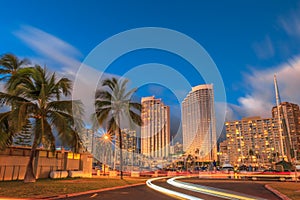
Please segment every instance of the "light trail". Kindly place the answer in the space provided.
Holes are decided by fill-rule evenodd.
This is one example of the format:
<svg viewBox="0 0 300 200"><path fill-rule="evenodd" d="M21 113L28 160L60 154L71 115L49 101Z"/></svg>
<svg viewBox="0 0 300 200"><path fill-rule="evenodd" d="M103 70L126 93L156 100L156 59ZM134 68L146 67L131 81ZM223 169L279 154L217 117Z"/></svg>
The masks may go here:
<svg viewBox="0 0 300 200"><path fill-rule="evenodd" d="M182 177L175 177L167 180L167 183L174 186L192 191L209 195L222 198L236 200L234 199L247 200L262 200L264 199L248 195L242 194L238 194L238 193L227 190L205 186L195 184L187 183L179 181L175 181L176 179L187 178L189 178L185 176L180 176Z"/></svg>
<svg viewBox="0 0 300 200"><path fill-rule="evenodd" d="M158 186L152 183L152 181L154 181L162 179L168 178L170 177L161 177L157 178L153 178L146 181L146 185L152 189L153 189L159 192L166 194L170 196L173 196L179 199L183 199L196 200L203 200L203 199L192 196L182 193L178 192L168 189Z"/></svg>

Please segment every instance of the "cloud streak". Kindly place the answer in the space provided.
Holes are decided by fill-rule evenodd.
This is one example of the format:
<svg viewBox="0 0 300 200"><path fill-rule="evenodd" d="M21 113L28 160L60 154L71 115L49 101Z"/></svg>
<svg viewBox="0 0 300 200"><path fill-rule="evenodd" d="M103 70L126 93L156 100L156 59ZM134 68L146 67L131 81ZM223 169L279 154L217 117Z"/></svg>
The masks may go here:
<svg viewBox="0 0 300 200"><path fill-rule="evenodd" d="M300 83L300 56L299 56L292 59L285 63L266 70L251 70L253 71L245 76L244 80L247 87L247 93L245 96L238 99L239 105L229 105L230 116L235 116L232 112L238 113L238 115L243 117L248 116L255 116L270 117L272 107L275 106L275 92L273 80L275 74L277 75L277 79L281 96L281 100L299 104L300 102L300 93L298 92Z"/></svg>
<svg viewBox="0 0 300 200"><path fill-rule="evenodd" d="M271 40L269 36L266 36L264 40L262 42L258 42L254 43L253 48L256 53L257 56L262 59L267 59L273 57L275 53L275 50Z"/></svg>
<svg viewBox="0 0 300 200"><path fill-rule="evenodd" d="M283 16L279 18L279 23L283 29L284 29L287 34L294 37L300 38L300 4L296 9L291 11L291 12L287 17L283 17Z"/></svg>
<svg viewBox="0 0 300 200"><path fill-rule="evenodd" d="M51 71L56 71L58 76L62 77L66 77L70 79L75 83L75 80L80 81L84 89L80 91L76 91L76 99L80 99L83 103L92 99L94 99L94 96L86 95L87 91L87 88L95 88L95 84L98 82L91 81L90 77L96 77L93 79L97 80L103 73L91 67L84 65L87 70L84 74L77 75L77 73L82 64L78 58L82 56L80 52L74 47L61 39L39 29L31 26L22 26L20 30L13 33L25 43L32 49L33 49L39 58L30 59L39 63L45 62L50 63L49 67ZM91 113L93 113L94 109L93 105L84 108L85 110L85 116L84 118L85 122L89 123ZM105 76L109 76L109 74L105 74Z"/></svg>
<svg viewBox="0 0 300 200"><path fill-rule="evenodd" d="M37 59L39 63L47 61L45 62L49 63L53 68L60 70L61 74L70 76L70 74L74 76L81 64L78 58L82 56L80 52L76 48L62 40L52 35L37 28L27 25L23 25L20 30L14 32L14 35L20 39L25 43L32 49L33 49L40 58ZM33 60L37 60L34 57Z"/></svg>

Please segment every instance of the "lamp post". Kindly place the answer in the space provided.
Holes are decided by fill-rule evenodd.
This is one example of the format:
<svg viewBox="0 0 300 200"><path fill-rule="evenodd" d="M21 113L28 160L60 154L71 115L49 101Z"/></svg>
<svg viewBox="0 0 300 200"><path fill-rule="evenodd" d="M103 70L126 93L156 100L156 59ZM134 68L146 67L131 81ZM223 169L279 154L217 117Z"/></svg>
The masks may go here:
<svg viewBox="0 0 300 200"><path fill-rule="evenodd" d="M103 163L104 167L104 176L105 174L105 170L107 159L107 151L106 146L108 145L106 145L108 142L112 144L113 144L111 141L111 137L109 133L105 133L102 137L102 139L105 143L105 147L104 158L104 165ZM114 165L115 167L115 164Z"/></svg>

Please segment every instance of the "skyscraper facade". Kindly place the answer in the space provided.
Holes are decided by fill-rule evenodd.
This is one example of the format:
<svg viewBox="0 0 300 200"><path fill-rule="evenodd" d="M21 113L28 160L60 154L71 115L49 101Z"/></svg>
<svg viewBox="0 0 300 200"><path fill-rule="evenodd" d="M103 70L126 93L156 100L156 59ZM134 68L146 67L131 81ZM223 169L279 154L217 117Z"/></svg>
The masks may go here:
<svg viewBox="0 0 300 200"><path fill-rule="evenodd" d="M125 169L131 169L127 167L130 166L137 165L137 159L135 159L137 151L137 142L136 131L134 130L127 129L123 129L121 130L122 138L122 153L123 165ZM120 153L119 148L120 144L119 137L116 137L116 144L117 153L116 151L117 161L117 166L119 163Z"/></svg>
<svg viewBox="0 0 300 200"><path fill-rule="evenodd" d="M226 141L222 142L226 144L226 148L220 149L219 154L229 158L230 163L235 164L239 164L270 165L274 162L282 161L283 157L286 161L294 161L296 155L299 161L300 141L300 114L299 105L287 102L279 103L279 109L275 105L272 109L272 118L249 117L238 120L225 123L226 129ZM280 117L278 114L279 110Z"/></svg>
<svg viewBox="0 0 300 200"><path fill-rule="evenodd" d="M200 85L193 87L182 103L182 119L183 141L183 149L186 154L196 157L201 161L211 161L217 159L217 150L216 129L215 118L214 101L213 84L207 84L205 85Z"/></svg>
<svg viewBox="0 0 300 200"><path fill-rule="evenodd" d="M291 103L287 102L281 102L278 109L277 106L276 106L272 108L272 117L277 119L279 115L278 114L278 110L280 114L280 125L282 129L283 143L283 151L288 160L292 160L297 154L297 160L299 160L300 158L300 113L299 106L296 104Z"/></svg>
<svg viewBox="0 0 300 200"><path fill-rule="evenodd" d="M279 148L280 146L279 138L278 123L275 118L265 118L263 119L259 117L249 117L238 120L225 123L226 129L226 140L220 144L221 148L219 154L221 154L220 158L228 158L229 163L236 165L248 164L256 165L260 164L264 165L269 164L273 162L281 160Z"/></svg>
<svg viewBox="0 0 300 200"><path fill-rule="evenodd" d="M161 158L169 156L170 134L170 111L169 106L165 106L161 99L157 99L153 96L147 97L142 98L142 109L141 116L143 123L141 130L141 153L147 156L154 158Z"/></svg>

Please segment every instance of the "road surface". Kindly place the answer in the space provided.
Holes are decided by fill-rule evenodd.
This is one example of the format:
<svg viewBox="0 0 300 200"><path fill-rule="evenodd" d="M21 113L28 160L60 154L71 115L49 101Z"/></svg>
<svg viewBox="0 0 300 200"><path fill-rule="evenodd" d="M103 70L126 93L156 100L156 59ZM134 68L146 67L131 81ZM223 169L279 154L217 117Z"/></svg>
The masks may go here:
<svg viewBox="0 0 300 200"><path fill-rule="evenodd" d="M140 186L132 187L121 189L83 195L75 197L65 198L63 199L72 200L82 200L86 199L97 200L109 200L113 199L122 200L167 200L178 199L173 196L169 196L165 194L156 191L152 189L145 185ZM271 192L264 188L265 182L240 181L222 180L203 180L196 178L190 179L178 179L181 181L186 182L218 188L229 190L237 192L270 200L279 200L279 198ZM212 196L176 187L171 185L166 182L167 178L163 180L153 181L152 183L158 186L162 187L182 193L195 197L202 199L209 200L220 200L224 198Z"/></svg>

